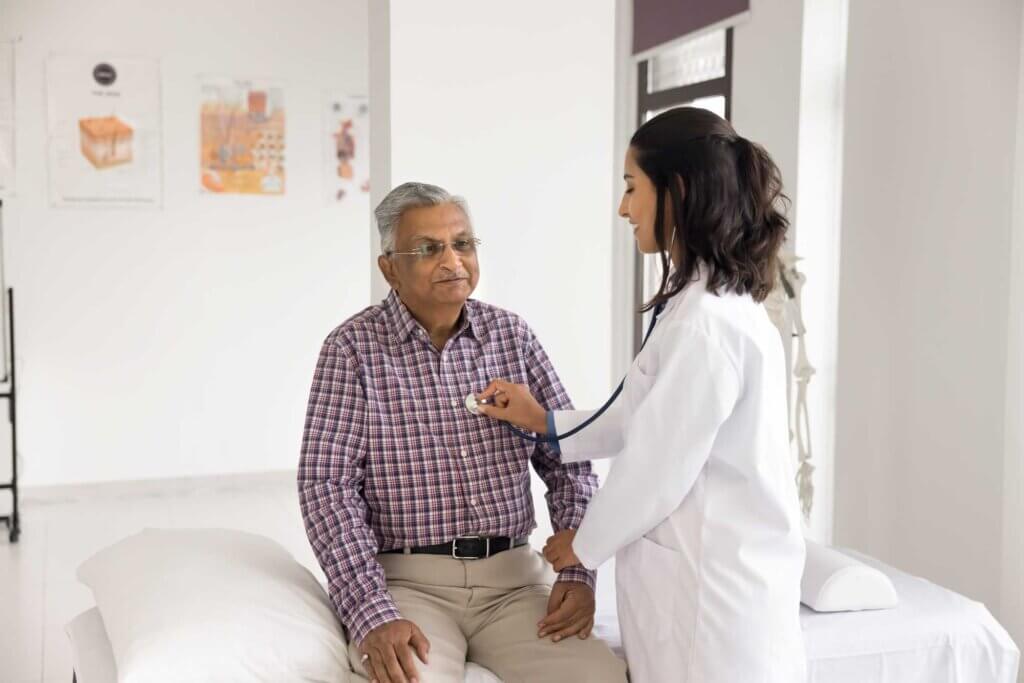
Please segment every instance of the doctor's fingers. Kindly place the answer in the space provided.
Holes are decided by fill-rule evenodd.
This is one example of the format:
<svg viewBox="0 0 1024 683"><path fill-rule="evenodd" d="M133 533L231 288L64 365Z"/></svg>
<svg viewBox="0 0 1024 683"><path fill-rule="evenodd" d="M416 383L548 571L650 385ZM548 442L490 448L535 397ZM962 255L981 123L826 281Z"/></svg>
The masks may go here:
<svg viewBox="0 0 1024 683"><path fill-rule="evenodd" d="M489 398L494 395L501 392L505 392L508 388L512 386L510 383L502 379L493 379L483 391L477 397L482 399Z"/></svg>
<svg viewBox="0 0 1024 683"><path fill-rule="evenodd" d="M550 538L543 548L542 553L545 559L549 562L554 562L561 554L561 548Z"/></svg>
<svg viewBox="0 0 1024 683"><path fill-rule="evenodd" d="M580 563L578 559L571 553L566 553L559 556L552 564L553 568L556 572L560 572L568 568L578 566Z"/></svg>
<svg viewBox="0 0 1024 683"><path fill-rule="evenodd" d="M549 541L542 550L542 553L544 557L549 563L554 564L568 554L564 544L559 543L556 541Z"/></svg>

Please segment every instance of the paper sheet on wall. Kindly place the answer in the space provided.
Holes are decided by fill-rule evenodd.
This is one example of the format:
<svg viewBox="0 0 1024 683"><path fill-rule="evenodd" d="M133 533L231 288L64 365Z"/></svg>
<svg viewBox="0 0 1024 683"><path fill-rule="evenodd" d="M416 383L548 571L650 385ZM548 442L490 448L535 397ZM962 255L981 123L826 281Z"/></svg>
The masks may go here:
<svg viewBox="0 0 1024 683"><path fill-rule="evenodd" d="M127 206L160 207L162 192L162 161L160 75L158 62L150 59L70 56L54 55L47 62L49 145L49 179L51 203L56 206Z"/></svg>
<svg viewBox="0 0 1024 683"><path fill-rule="evenodd" d="M324 127L322 142L325 151L324 160L324 178L327 203L339 202L355 194L369 192L370 167L369 162L369 111L368 98L364 96L349 96L336 93L326 93L324 100Z"/></svg>
<svg viewBox="0 0 1024 683"><path fill-rule="evenodd" d="M267 195L282 195L285 191L286 168L285 145L285 105L283 88L271 83L237 79L204 77L201 82L200 147L201 188L204 192Z"/></svg>
<svg viewBox="0 0 1024 683"><path fill-rule="evenodd" d="M12 194L15 185L14 124L14 45L10 42L0 42L0 198Z"/></svg>

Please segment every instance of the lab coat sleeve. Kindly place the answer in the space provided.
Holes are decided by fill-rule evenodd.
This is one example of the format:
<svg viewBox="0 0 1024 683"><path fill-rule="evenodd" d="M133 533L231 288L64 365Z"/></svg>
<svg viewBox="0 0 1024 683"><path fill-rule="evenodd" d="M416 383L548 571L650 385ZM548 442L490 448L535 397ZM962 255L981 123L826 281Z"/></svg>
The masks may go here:
<svg viewBox="0 0 1024 683"><path fill-rule="evenodd" d="M719 343L705 332L677 322L663 335L657 373L647 394L628 417L622 451L613 462L605 484L593 498L572 546L585 568L595 568L666 519L683 501L706 463L720 428L732 412L741 392L741 382L738 370Z"/></svg>
<svg viewBox="0 0 1024 683"><path fill-rule="evenodd" d="M621 452L624 444L622 405L626 399L620 395L609 409L594 422L578 433L564 440L559 440L558 445L563 463L577 462L612 457ZM597 411L554 411L554 420L557 434L564 434L591 417Z"/></svg>

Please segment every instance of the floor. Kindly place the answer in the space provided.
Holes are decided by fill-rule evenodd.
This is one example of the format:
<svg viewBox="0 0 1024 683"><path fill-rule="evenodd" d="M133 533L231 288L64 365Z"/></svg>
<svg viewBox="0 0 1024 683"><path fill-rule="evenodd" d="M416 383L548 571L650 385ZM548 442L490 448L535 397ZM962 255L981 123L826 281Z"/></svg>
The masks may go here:
<svg viewBox="0 0 1024 683"><path fill-rule="evenodd" d="M277 540L322 580L322 576L306 540L299 513L293 473L276 473L195 480L107 484L23 491L21 540L15 544L8 544L6 530L0 536L0 680L4 683L70 683L72 670L69 645L63 627L71 619L94 604L90 592L75 579L76 567L98 550L146 527L224 527L256 532ZM5 496L2 508L6 514L8 504Z"/></svg>

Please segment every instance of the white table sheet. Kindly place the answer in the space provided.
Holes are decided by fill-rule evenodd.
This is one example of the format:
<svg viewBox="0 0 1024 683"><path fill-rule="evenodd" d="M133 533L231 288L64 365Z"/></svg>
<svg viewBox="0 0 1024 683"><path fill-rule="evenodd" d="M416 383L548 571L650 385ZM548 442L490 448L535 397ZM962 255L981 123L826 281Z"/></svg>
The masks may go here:
<svg viewBox="0 0 1024 683"><path fill-rule="evenodd" d="M809 664L809 683L1016 683L1020 651L983 605L929 582L894 569L872 559L858 555L861 560L880 569L893 580L901 601L896 609L867 612L819 614L803 607L801 615ZM99 611L94 608L76 617L66 628L72 643L73 660L79 683L117 683L116 666ZM622 657L613 593L604 589L599 596L598 619L594 634L607 642ZM473 664L467 668L466 683L501 683L497 676Z"/></svg>

